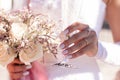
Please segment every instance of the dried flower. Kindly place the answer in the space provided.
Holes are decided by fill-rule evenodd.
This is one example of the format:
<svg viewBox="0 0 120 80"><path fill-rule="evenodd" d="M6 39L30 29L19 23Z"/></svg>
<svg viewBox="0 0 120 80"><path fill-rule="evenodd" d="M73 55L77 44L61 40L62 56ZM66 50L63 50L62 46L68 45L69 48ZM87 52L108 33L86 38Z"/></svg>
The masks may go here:
<svg viewBox="0 0 120 80"><path fill-rule="evenodd" d="M8 12L0 11L0 64L5 65L9 64L10 62L14 60L15 57L19 56L19 59L26 64L30 64L29 63L34 61L38 59L38 58L42 58L44 53L53 53L54 55L54 57L57 53L57 46L59 41L56 39L55 38L53 34L54 33L53 30L55 27L55 23L47 16L40 14L34 14L30 11L27 10L23 11L13 11L9 13Z"/></svg>
<svg viewBox="0 0 120 80"><path fill-rule="evenodd" d="M4 42L0 42L0 64L5 65L9 63L15 59L13 58L17 56L18 55L13 53L15 52L5 43Z"/></svg>

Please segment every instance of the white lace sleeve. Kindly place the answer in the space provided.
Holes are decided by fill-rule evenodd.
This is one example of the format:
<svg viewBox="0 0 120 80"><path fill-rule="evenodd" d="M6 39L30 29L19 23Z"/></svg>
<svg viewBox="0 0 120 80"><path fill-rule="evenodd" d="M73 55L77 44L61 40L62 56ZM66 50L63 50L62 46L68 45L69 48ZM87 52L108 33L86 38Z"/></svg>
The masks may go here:
<svg viewBox="0 0 120 80"><path fill-rule="evenodd" d="M98 45L98 52L96 56L96 58L100 59L108 63L115 64L116 65L120 65L120 42L115 44L116 43L111 43L99 42Z"/></svg>

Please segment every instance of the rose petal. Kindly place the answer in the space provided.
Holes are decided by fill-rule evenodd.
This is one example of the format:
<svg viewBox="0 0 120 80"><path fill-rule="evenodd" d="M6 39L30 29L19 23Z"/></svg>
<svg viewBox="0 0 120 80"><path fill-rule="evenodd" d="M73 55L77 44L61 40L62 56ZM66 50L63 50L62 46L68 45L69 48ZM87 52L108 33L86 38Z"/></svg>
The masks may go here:
<svg viewBox="0 0 120 80"><path fill-rule="evenodd" d="M21 39L25 33L27 29L27 25L23 23L14 23L10 26L12 26L11 31L10 30L12 37L13 38L18 40L22 40Z"/></svg>
<svg viewBox="0 0 120 80"><path fill-rule="evenodd" d="M20 60L26 64L30 64L29 63L34 61L42 57L43 56L43 52L42 45L38 42L37 42L31 41L33 42L29 42L28 46L30 46L20 51L19 56Z"/></svg>
<svg viewBox="0 0 120 80"><path fill-rule="evenodd" d="M4 43L1 43L0 41L0 64L4 66L8 64L13 61L16 56L12 50L13 49L10 49L8 45Z"/></svg>

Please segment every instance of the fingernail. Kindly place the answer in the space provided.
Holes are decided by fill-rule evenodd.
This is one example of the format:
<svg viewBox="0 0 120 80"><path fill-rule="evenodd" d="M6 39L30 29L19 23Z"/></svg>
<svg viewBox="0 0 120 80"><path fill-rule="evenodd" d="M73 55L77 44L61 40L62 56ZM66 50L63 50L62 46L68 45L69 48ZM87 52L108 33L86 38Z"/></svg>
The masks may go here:
<svg viewBox="0 0 120 80"><path fill-rule="evenodd" d="M31 69L32 67L33 66L30 65L26 66L26 69Z"/></svg>
<svg viewBox="0 0 120 80"><path fill-rule="evenodd" d="M60 47L62 49L66 46L63 44L61 44Z"/></svg>
<svg viewBox="0 0 120 80"><path fill-rule="evenodd" d="M64 32L65 35L68 34L69 30L67 28Z"/></svg>
<svg viewBox="0 0 120 80"><path fill-rule="evenodd" d="M64 55L68 53L68 50L65 50L62 52Z"/></svg>
<svg viewBox="0 0 120 80"><path fill-rule="evenodd" d="M25 76L29 75L29 72L27 71L22 74Z"/></svg>

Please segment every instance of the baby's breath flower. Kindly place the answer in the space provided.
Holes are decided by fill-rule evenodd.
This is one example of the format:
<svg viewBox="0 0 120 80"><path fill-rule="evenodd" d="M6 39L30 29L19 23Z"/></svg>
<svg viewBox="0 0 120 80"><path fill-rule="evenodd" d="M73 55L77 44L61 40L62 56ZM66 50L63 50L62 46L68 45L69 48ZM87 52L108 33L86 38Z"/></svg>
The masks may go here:
<svg viewBox="0 0 120 80"><path fill-rule="evenodd" d="M59 41L57 40L53 34L54 33L53 30L56 26L55 27L55 22L52 21L48 16L41 14L34 14L30 11L27 10L23 11L13 11L9 13L2 10L0 12L0 64L6 65L13 61L15 57L19 56L18 58L23 62L26 64L30 64L29 63L34 61L38 59L43 57L43 54L48 53L52 53L56 58L57 50L57 46Z"/></svg>

